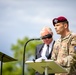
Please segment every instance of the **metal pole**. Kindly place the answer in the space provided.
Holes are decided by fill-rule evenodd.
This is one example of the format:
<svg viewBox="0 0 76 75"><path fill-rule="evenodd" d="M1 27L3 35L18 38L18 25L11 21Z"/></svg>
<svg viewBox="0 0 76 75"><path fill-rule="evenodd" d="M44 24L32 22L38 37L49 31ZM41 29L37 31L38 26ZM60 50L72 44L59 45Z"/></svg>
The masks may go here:
<svg viewBox="0 0 76 75"><path fill-rule="evenodd" d="M48 75L48 67L46 65L45 70L45 75Z"/></svg>
<svg viewBox="0 0 76 75"><path fill-rule="evenodd" d="M27 41L24 45L24 49L23 56L23 73L22 71L23 74L21 75L24 75L25 67L25 56L26 46L28 43L29 42L35 40L40 40L40 38L36 38L38 39L31 39Z"/></svg>
<svg viewBox="0 0 76 75"><path fill-rule="evenodd" d="M3 58L5 54L3 54L1 58L1 75L2 75L2 70L3 62Z"/></svg>
<svg viewBox="0 0 76 75"><path fill-rule="evenodd" d="M3 62L1 60L1 75L2 75L2 66Z"/></svg>

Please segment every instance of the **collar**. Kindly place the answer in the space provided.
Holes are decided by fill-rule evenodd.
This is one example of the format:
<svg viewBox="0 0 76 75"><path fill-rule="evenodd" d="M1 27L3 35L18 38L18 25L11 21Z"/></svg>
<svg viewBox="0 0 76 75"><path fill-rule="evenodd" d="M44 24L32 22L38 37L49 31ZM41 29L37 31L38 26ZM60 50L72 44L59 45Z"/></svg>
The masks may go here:
<svg viewBox="0 0 76 75"><path fill-rule="evenodd" d="M70 37L72 32L71 31L68 35L63 38L62 37L60 38L61 40L62 41L69 38Z"/></svg>

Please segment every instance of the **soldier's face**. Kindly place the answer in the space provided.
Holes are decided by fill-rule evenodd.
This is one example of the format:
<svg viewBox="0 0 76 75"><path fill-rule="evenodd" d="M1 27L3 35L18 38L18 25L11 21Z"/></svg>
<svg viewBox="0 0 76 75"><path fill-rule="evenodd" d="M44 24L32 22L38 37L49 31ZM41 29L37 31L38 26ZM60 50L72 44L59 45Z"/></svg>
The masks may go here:
<svg viewBox="0 0 76 75"><path fill-rule="evenodd" d="M57 34L63 34L65 29L64 24L62 23L57 23L57 25L56 23L54 27L55 29Z"/></svg>

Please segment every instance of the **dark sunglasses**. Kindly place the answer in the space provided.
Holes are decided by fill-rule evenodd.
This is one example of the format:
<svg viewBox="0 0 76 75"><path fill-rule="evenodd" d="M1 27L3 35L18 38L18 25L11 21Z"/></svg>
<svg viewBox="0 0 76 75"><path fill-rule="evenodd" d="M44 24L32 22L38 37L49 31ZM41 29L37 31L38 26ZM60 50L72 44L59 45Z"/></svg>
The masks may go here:
<svg viewBox="0 0 76 75"><path fill-rule="evenodd" d="M47 35L41 37L41 39L45 39L48 38L48 39L52 38L52 35L51 34L47 34Z"/></svg>

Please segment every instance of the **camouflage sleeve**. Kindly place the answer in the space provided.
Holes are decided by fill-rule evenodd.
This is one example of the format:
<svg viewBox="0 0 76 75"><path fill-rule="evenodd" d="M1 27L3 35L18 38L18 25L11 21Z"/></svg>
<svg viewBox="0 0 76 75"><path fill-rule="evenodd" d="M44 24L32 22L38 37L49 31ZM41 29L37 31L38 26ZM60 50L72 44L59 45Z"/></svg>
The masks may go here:
<svg viewBox="0 0 76 75"><path fill-rule="evenodd" d="M69 48L69 56L65 57L67 58L67 66L71 66L69 65L73 63L73 60L76 60L76 59L74 59L76 57L76 36L73 36L70 43Z"/></svg>
<svg viewBox="0 0 76 75"><path fill-rule="evenodd" d="M69 52L68 63L68 67L72 62L73 64L73 60L76 60L76 59L73 58L76 57L76 35L74 36L73 37L71 41L71 43L69 48Z"/></svg>
<svg viewBox="0 0 76 75"><path fill-rule="evenodd" d="M51 59L54 60L56 60L56 55L54 47L53 49Z"/></svg>
<svg viewBox="0 0 76 75"><path fill-rule="evenodd" d="M53 47L53 49L51 59L56 61L57 59L58 49L58 45L57 47L58 43L57 41L56 41Z"/></svg>

